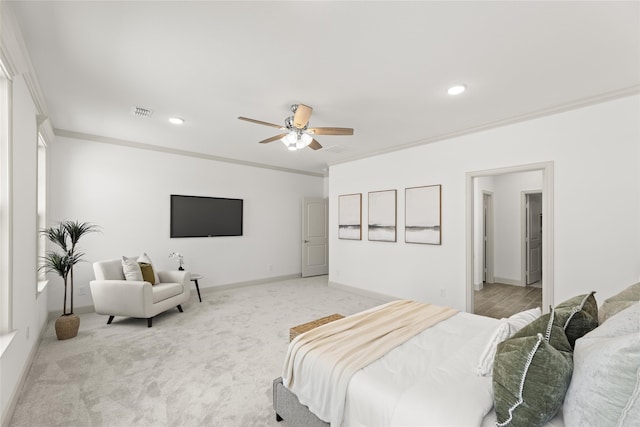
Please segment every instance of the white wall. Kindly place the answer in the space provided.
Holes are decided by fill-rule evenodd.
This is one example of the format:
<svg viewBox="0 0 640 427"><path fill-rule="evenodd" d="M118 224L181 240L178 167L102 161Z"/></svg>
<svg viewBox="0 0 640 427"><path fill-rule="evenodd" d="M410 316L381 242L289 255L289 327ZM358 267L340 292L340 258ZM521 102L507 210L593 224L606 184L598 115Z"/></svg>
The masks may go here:
<svg viewBox="0 0 640 427"><path fill-rule="evenodd" d="M46 292L36 296L37 276L37 259L36 184L37 111L24 80L21 76L15 76L13 82L13 98L12 119L13 127L12 150L12 186L13 198L11 206L13 222L12 275L11 283L13 315L12 320L12 328L15 335L7 347L0 355L0 407L2 411L2 422L6 423L10 406L15 403L16 394L22 377L28 369L39 340L41 331L47 320L47 299Z"/></svg>
<svg viewBox="0 0 640 427"><path fill-rule="evenodd" d="M330 172L330 281L368 291L448 305L461 309L466 309L465 269L466 173L548 161L554 162L554 239L555 289L553 300L558 302L577 294L596 289L599 302L637 280L640 273L640 125L640 97L636 95L550 116L361 160L332 166ZM399 241L395 243L370 242L366 240L360 241L340 240L337 236L337 199L340 194L363 193L363 218L367 217L367 191L398 188L398 211ZM442 246L404 244L402 233L404 225L404 189L408 187L442 183Z"/></svg>
<svg viewBox="0 0 640 427"><path fill-rule="evenodd" d="M303 197L324 197L324 178L251 167L124 146L61 137L57 137L50 151L50 170L51 176L49 222L67 219L92 222L102 227L102 233L89 235L80 242L87 261L75 270L76 307L93 305L87 283L94 278L91 262L147 252L158 269L177 269L177 261L168 257L170 252L179 252L185 257L185 269L201 274L204 278L198 282L201 288L252 281L301 273L301 213ZM169 239L170 194L239 198L244 199L243 237L184 238ZM61 310L62 286L49 286L49 310Z"/></svg>

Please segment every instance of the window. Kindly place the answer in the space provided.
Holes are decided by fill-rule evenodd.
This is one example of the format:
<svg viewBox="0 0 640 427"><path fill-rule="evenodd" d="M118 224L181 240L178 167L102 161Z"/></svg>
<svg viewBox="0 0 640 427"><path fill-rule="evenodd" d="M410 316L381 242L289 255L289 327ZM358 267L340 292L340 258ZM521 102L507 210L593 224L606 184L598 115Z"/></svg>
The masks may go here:
<svg viewBox="0 0 640 427"><path fill-rule="evenodd" d="M10 332L12 328L11 260L12 252L11 219L11 158L10 129L11 83L8 72L0 59L0 337Z"/></svg>
<svg viewBox="0 0 640 427"><path fill-rule="evenodd" d="M37 265L40 266L45 255L47 242L46 237L39 232L47 226L47 219L46 215L47 207L47 145L42 134L40 132L38 136L37 157L37 240ZM46 286L47 282L46 272L42 269L38 270L37 285L37 293L42 292Z"/></svg>

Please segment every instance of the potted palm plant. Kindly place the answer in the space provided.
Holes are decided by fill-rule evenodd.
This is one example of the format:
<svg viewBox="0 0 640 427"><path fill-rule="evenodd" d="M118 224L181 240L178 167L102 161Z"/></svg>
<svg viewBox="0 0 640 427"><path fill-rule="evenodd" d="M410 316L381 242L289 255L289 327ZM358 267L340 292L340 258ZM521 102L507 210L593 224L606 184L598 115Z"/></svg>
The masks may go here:
<svg viewBox="0 0 640 427"><path fill-rule="evenodd" d="M84 253L78 251L77 244L81 237L89 233L99 231L99 226L90 223L74 221L63 221L40 231L48 240L62 249L62 253L48 250L43 258L43 264L40 268L44 269L47 273L52 272L56 273L63 279L64 291L63 313L55 322L56 337L60 340L68 339L77 336L80 320L73 312L73 267L81 261ZM67 299L71 300L67 311Z"/></svg>

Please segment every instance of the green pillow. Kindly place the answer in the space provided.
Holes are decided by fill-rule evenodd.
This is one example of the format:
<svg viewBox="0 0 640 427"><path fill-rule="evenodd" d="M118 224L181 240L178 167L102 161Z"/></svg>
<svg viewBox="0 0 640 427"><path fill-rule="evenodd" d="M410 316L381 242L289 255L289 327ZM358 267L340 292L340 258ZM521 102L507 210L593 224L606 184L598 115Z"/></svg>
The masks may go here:
<svg viewBox="0 0 640 427"><path fill-rule="evenodd" d="M152 265L148 263L138 262L139 265L142 273L143 281L148 282L153 285L155 282L155 278L153 269Z"/></svg>
<svg viewBox="0 0 640 427"><path fill-rule="evenodd" d="M572 349L575 345L575 341L594 329L599 325L598 316L598 307L594 296L595 292L588 293L590 294L579 295L557 305L555 309L556 315L562 324Z"/></svg>
<svg viewBox="0 0 640 427"><path fill-rule="evenodd" d="M552 419L560 408L570 383L573 369L572 353L558 350L546 341L542 334L508 339L499 344L496 352L493 373L494 402L497 419L497 426L526 427L542 426Z"/></svg>
<svg viewBox="0 0 640 427"><path fill-rule="evenodd" d="M511 338L520 338L542 334L546 341L557 350L567 352L571 352L572 348L569 342L563 327L564 323L563 319L558 317L554 309L552 307L550 313L545 314L527 325L514 334Z"/></svg>
<svg viewBox="0 0 640 427"><path fill-rule="evenodd" d="M640 301L640 282L626 288L617 294L605 300L599 310L599 320L601 324L607 319Z"/></svg>

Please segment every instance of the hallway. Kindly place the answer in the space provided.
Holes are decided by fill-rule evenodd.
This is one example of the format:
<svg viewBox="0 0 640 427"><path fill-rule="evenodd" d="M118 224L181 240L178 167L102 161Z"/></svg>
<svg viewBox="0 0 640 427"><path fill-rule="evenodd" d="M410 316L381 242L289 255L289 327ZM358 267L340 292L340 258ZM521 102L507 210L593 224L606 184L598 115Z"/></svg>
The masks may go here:
<svg viewBox="0 0 640 427"><path fill-rule="evenodd" d="M483 289L479 291L474 291L474 310L475 314L498 318L508 317L518 312L538 307L542 308L542 291L541 286L529 286L525 287L495 283L485 283Z"/></svg>

